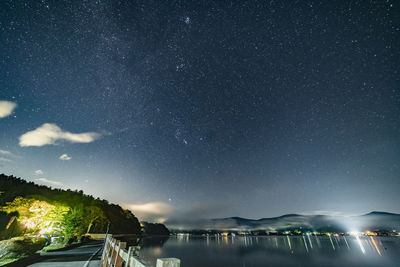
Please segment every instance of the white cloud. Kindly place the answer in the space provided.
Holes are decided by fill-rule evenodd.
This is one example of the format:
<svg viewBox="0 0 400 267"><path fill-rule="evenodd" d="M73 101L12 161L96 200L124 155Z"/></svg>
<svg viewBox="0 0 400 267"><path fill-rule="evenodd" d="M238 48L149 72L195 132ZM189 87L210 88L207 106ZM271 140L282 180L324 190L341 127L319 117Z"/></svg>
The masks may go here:
<svg viewBox="0 0 400 267"><path fill-rule="evenodd" d="M51 185L54 186L63 186L64 184L60 182L52 180L45 178L39 178L34 180L37 182L38 182Z"/></svg>
<svg viewBox="0 0 400 267"><path fill-rule="evenodd" d="M33 173L36 175L42 175L45 173L43 171L39 169L40 170L37 170Z"/></svg>
<svg viewBox="0 0 400 267"><path fill-rule="evenodd" d="M4 150L1 150L0 148L0 154L5 155L12 155L12 153L8 151Z"/></svg>
<svg viewBox="0 0 400 267"><path fill-rule="evenodd" d="M12 160L2 157L0 157L0 161L5 162L11 162Z"/></svg>
<svg viewBox="0 0 400 267"><path fill-rule="evenodd" d="M70 160L73 158L67 155L69 154L63 154L58 158L61 160L67 160L65 161Z"/></svg>
<svg viewBox="0 0 400 267"><path fill-rule="evenodd" d="M123 207L130 210L142 221L146 221L163 223L166 219L166 217L169 217L175 210L173 206L167 203L161 202L147 202L149 203L131 204L124 204Z"/></svg>
<svg viewBox="0 0 400 267"><path fill-rule="evenodd" d="M13 110L17 107L17 104L13 102L7 101L0 101L0 118L3 118L8 116L12 114Z"/></svg>
<svg viewBox="0 0 400 267"><path fill-rule="evenodd" d="M12 162L14 161L6 157L14 157L16 156L12 153L8 151L4 150L1 150L0 148L0 162Z"/></svg>
<svg viewBox="0 0 400 267"><path fill-rule="evenodd" d="M30 131L22 135L19 139L19 144L21 147L34 146L55 145L58 140L63 140L68 141L72 143L89 143L94 141L101 136L99 133L94 132L78 133L79 134L64 131L59 127L55 124L45 123L37 129Z"/></svg>

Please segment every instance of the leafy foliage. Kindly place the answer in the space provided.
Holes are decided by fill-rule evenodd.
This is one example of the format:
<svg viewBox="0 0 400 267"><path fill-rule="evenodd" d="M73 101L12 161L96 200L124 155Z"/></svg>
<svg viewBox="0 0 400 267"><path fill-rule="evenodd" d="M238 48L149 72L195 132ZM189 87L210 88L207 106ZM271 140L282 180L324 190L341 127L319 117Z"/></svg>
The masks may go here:
<svg viewBox="0 0 400 267"><path fill-rule="evenodd" d="M90 231L94 229L94 226L97 226L99 228L103 228L107 219L102 209L96 206L89 206L84 208L85 214L84 222L85 220L85 225L87 225L86 233L90 233Z"/></svg>
<svg viewBox="0 0 400 267"><path fill-rule="evenodd" d="M1 207L1 211L9 213L16 212L19 214L18 220L23 226L28 233L40 232L41 233L49 233L56 230L60 230L61 226L61 220L69 210L68 206L57 203L51 204L45 201L38 200L31 198L16 197L12 202L8 202L6 206Z"/></svg>
<svg viewBox="0 0 400 267"><path fill-rule="evenodd" d="M46 239L42 237L31 237L26 236L22 237L18 237L2 241L0 241L0 264L4 262L11 261L34 254L37 251L44 247L46 243Z"/></svg>
<svg viewBox="0 0 400 267"><path fill-rule="evenodd" d="M106 200L96 199L92 196L86 195L82 191L78 191L55 189L41 185L37 185L32 182L28 182L20 178L0 174L0 225L4 230L10 221L13 215L17 215L17 221L13 222L7 231L3 230L0 234L2 238L18 235L18 231L14 231L11 235L10 230L15 228L18 223L25 233L36 233L50 228L54 231L60 231L68 238L81 235L88 232L97 233L105 233L108 222L110 222L110 228L109 232L115 234L141 234L140 226L136 217L129 210L124 210L118 205L108 203Z"/></svg>
<svg viewBox="0 0 400 267"><path fill-rule="evenodd" d="M84 210L82 206L78 206L78 207L73 208L66 214L65 215L62 221L63 229L63 233L66 240L68 240L72 238L76 235L76 236L80 236L84 234L85 233L84 216Z"/></svg>

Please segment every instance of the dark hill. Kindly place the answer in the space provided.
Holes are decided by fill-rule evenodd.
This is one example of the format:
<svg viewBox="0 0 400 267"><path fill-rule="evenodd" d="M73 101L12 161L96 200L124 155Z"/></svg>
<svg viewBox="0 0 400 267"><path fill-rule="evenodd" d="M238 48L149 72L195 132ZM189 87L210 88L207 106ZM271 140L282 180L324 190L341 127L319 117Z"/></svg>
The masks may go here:
<svg viewBox="0 0 400 267"><path fill-rule="evenodd" d="M193 226L193 222L189 222L186 226L183 221L178 222L180 229L185 229L189 230L193 229L216 230L244 230L249 231L254 230L281 231L297 229L324 232L339 232L358 231L373 230L390 231L395 230L400 231L400 214L375 211L364 215L356 216L346 216L309 215L291 214L283 215L278 217L255 219L250 219L238 217L234 217L205 220L200 221ZM171 228L175 228L174 221L166 223Z"/></svg>
<svg viewBox="0 0 400 267"><path fill-rule="evenodd" d="M119 234L129 233L130 234L141 234L141 228L137 218L136 218L132 212L123 209L118 205L107 203L109 201L96 198L90 195L86 195L81 191L77 191L57 189L53 189L49 187L29 182L17 177L0 174L0 206L2 207L11 202L17 197L23 197L29 199L36 199L46 201L50 203L60 203L69 207L72 209L84 209L88 207L101 210L105 217L102 224L96 224L91 228L91 232L105 233L107 226L106 222L110 222L110 233ZM11 216L1 212L0 217L1 229L5 229L5 225L9 220Z"/></svg>

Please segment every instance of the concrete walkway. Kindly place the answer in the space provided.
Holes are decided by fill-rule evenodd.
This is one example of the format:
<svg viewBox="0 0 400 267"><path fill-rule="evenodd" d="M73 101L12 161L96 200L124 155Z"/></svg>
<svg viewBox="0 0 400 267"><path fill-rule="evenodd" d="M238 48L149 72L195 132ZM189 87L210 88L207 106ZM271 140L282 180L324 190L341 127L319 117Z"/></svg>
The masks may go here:
<svg viewBox="0 0 400 267"><path fill-rule="evenodd" d="M100 266L101 250L103 243L102 241L93 241L88 244L79 247L64 251L51 252L41 253L41 260L29 266L38 267L48 267L52 266L57 267L96 267ZM98 252L94 257L93 255L97 252ZM90 262L88 260L91 258Z"/></svg>

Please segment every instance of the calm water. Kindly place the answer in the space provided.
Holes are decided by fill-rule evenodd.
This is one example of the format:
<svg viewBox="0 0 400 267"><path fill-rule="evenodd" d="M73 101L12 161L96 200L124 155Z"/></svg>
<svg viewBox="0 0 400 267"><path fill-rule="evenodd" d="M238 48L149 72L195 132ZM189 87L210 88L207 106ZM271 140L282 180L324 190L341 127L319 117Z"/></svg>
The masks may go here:
<svg viewBox="0 0 400 267"><path fill-rule="evenodd" d="M157 258L168 257L181 258L181 266L185 267L206 266L228 266L232 267L269 266L400 266L400 238L394 237L358 237L348 236L344 237L298 236L294 237L278 236L254 237L239 236L233 237L205 237L180 236L160 239L146 239L140 252L140 257L154 265Z"/></svg>

